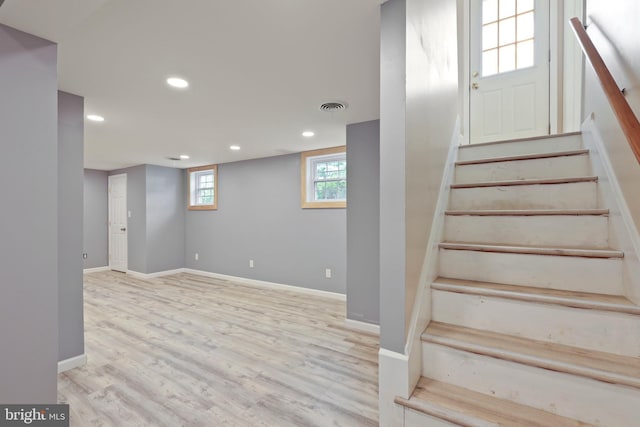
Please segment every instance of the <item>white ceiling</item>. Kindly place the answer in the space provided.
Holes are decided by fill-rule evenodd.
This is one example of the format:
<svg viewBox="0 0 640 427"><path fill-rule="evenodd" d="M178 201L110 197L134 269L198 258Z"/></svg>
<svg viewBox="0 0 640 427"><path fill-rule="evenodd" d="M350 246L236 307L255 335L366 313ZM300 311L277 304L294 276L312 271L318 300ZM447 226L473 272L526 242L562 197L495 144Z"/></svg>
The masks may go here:
<svg viewBox="0 0 640 427"><path fill-rule="evenodd" d="M59 43L59 89L85 97L85 114L100 114L106 118L104 123L85 122L85 167L109 170L143 163L179 167L185 167L269 156L345 144L345 124L379 118L379 0L8 0L0 7L0 22L13 27ZM345 101L350 107L344 112L328 113L318 110L321 103L334 100ZM191 86L185 90L171 89L164 80L173 74L187 79ZM166 159L182 154L190 154L191 160L179 162ZM303 130L313 130L317 136L309 139L300 136ZM241 145L241 151L229 151L230 144Z"/></svg>

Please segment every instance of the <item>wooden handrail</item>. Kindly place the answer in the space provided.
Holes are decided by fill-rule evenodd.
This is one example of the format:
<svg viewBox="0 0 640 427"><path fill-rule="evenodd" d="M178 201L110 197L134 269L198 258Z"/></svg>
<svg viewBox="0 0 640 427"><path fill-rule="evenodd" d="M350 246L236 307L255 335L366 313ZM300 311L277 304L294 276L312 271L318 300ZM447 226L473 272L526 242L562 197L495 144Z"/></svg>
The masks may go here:
<svg viewBox="0 0 640 427"><path fill-rule="evenodd" d="M573 30L584 53L594 69L596 74L623 131L639 164L640 162L640 123L615 81L613 77L579 19L575 17L570 19Z"/></svg>

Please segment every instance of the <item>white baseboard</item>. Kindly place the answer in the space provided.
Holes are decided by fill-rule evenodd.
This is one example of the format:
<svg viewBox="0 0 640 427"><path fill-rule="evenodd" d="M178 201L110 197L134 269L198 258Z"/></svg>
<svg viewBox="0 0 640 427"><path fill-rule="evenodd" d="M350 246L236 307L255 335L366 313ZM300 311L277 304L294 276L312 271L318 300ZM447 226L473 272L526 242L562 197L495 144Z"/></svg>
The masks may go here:
<svg viewBox="0 0 640 427"><path fill-rule="evenodd" d="M348 328L353 330L360 331L380 336L380 326L378 325L360 321L349 319L345 319L344 325Z"/></svg>
<svg viewBox="0 0 640 427"><path fill-rule="evenodd" d="M85 352L83 354L63 360L58 362L58 374L78 367L84 366L87 362L87 356Z"/></svg>
<svg viewBox="0 0 640 427"><path fill-rule="evenodd" d="M183 268L176 269L163 271L152 273L143 273L131 270L127 270L127 274L137 278L144 279L151 279L176 274L183 273L185 269Z"/></svg>
<svg viewBox="0 0 640 427"><path fill-rule="evenodd" d="M151 279L175 274L186 273L229 281L239 282L243 284L265 288L293 291L318 296L332 298L337 300L346 301L346 295L339 293L319 290L258 280L198 270L187 268L181 268L177 269L164 271L147 274L138 272L128 269L127 274L140 279Z"/></svg>
<svg viewBox="0 0 640 427"><path fill-rule="evenodd" d="M83 274L95 273L100 272L107 271L111 270L109 266L104 266L102 267L88 268L83 270Z"/></svg>
<svg viewBox="0 0 640 427"><path fill-rule="evenodd" d="M342 301L346 301L346 295L339 293L319 290L288 285L264 281L233 276L185 268L182 272L208 277L215 278L223 280L239 282L243 284L265 288L285 290L312 295L331 298Z"/></svg>

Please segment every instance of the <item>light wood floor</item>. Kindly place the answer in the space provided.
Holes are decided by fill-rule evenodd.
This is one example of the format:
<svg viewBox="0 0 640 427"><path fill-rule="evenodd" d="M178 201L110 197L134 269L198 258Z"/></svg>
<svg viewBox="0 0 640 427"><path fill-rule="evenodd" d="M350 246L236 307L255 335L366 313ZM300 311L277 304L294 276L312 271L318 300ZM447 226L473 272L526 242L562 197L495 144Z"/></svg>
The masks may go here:
<svg viewBox="0 0 640 427"><path fill-rule="evenodd" d="M70 404L72 426L324 426L366 426L378 424L377 399L377 337L349 330L344 325L345 302L287 291L266 289L187 274L180 274L152 280L140 280L118 273L106 272L85 275L85 336L88 365L59 375L59 401Z"/></svg>

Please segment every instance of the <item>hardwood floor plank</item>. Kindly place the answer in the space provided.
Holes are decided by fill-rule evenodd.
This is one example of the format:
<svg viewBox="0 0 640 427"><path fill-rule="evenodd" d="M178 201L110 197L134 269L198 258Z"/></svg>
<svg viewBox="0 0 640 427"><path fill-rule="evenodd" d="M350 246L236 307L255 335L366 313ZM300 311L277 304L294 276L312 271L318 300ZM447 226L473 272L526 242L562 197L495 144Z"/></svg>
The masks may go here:
<svg viewBox="0 0 640 427"><path fill-rule="evenodd" d="M85 275L85 341L88 365L59 375L59 401L70 403L71 426L303 426L368 426L378 424L377 369L378 337L344 328L345 303L334 299L288 291L255 287L240 282L210 278L183 273L146 281L111 271Z"/></svg>

